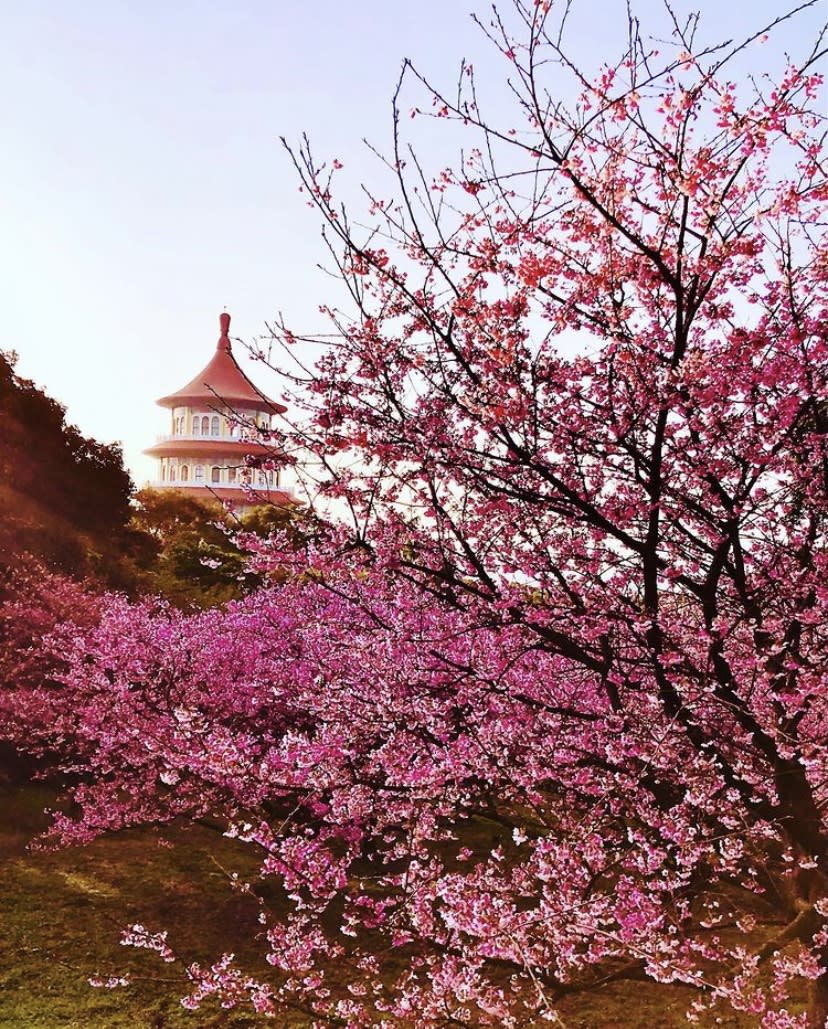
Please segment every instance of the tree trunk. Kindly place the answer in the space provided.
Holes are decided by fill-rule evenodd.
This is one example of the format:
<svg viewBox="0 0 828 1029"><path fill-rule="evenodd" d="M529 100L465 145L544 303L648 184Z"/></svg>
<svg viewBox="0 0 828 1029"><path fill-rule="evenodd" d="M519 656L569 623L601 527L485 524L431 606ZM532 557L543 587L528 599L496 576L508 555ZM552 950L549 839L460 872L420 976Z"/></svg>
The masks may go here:
<svg viewBox="0 0 828 1029"><path fill-rule="evenodd" d="M809 1029L824 1029L828 1024L828 972L824 972L818 979L812 981L809 993L808 1004L808 1023ZM828 958L828 954L825 954L822 961L824 966Z"/></svg>

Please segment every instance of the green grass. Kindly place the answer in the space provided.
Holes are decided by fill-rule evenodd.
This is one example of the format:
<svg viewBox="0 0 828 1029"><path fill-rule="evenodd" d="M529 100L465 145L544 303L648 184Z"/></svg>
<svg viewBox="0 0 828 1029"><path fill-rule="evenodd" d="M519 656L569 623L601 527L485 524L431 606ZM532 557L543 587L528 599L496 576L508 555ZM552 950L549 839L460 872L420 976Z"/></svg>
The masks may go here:
<svg viewBox="0 0 828 1029"><path fill-rule="evenodd" d="M47 824L42 808L54 801L49 791L29 786L1 789L0 862L2 873L0 904L0 1028L19 1029L205 1029L209 1027L243 1029L275 1024L247 1013L225 1011L207 1004L194 1014L181 1007L179 998L188 991L179 963L166 965L156 955L120 946L120 930L137 921L154 930L169 928L169 943L187 960L212 960L231 949L252 967L262 959L250 950L251 936L257 929L255 902L233 891L214 858L226 868L251 869L250 858L239 846L206 829L175 830L163 836L150 830L122 833L86 848L56 852L27 852L26 843ZM89 976L130 973L132 986L112 990L91 988ZM158 843L165 837L174 844L171 848Z"/></svg>
<svg viewBox="0 0 828 1029"><path fill-rule="evenodd" d="M248 849L205 828L130 831L99 841L88 847L55 852L29 851L26 844L48 824L43 808L54 803L54 794L45 787L0 785L0 1029L275 1029L306 1029L307 1020L266 1019L243 1011L224 1011L207 1003L197 1012L187 1012L179 1002L188 989L179 964L164 964L156 955L119 946L121 928L138 921L152 930L169 929L169 944L186 960L212 961L230 949L248 971L268 974L254 937L258 927L256 901L231 890L224 869L256 874ZM570 997L559 1007L567 1029L677 1029L688 1025L683 1016L693 996L685 989L630 982L613 984L593 993ZM126 973L131 974L131 986L112 990L91 988L89 976ZM723 1010L708 1024L726 1029L751 1029L756 1021Z"/></svg>

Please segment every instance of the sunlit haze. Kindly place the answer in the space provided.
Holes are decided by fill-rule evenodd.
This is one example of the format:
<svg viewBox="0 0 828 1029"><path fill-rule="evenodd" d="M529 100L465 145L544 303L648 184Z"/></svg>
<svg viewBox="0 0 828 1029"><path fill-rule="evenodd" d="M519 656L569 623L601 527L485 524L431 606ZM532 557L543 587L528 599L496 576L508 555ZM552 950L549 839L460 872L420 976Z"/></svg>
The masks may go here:
<svg viewBox="0 0 828 1029"><path fill-rule="evenodd" d="M185 383L208 361L218 337L218 314L230 310L233 336L252 341L280 311L298 332L324 328L317 308L329 298L331 280L316 267L325 260L315 215L308 209L279 137L295 140L306 130L319 154L341 159L352 199L360 181L376 181L382 169L361 140L387 150L390 134L390 100L403 57L409 57L442 85L451 86L462 56L474 62L495 106L506 104L502 63L470 18L474 3L426 0L418 4L371 0L353 3L240 0L229 2L90 0L76 4L35 2L6 6L0 85L6 108L3 123L2 214L3 348L19 352L19 370L67 406L69 420L103 442L120 441L137 484L152 476L152 463L140 453L166 426L166 415L153 401ZM581 0L575 39L578 53L595 66L622 46L626 12L624 0ZM743 34L778 14L779 0L760 0L749 7L704 0L699 4L677 3L679 11L701 6L705 40ZM244 369L264 391L278 398L282 389L274 374L235 349ZM781 45L801 51L821 11L780 33ZM450 164L455 155L426 136L421 145L430 168ZM660 7L649 0L635 5L644 26Z"/></svg>

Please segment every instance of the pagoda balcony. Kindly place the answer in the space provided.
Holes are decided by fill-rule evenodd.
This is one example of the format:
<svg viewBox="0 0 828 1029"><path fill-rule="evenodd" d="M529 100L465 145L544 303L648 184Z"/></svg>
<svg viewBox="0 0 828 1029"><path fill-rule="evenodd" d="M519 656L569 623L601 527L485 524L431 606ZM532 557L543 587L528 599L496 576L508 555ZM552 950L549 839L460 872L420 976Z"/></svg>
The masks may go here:
<svg viewBox="0 0 828 1029"><path fill-rule="evenodd" d="M225 443L262 443L262 436L258 433L246 433L242 435L230 435L190 434L175 433L171 434L156 434L156 443L161 443L173 441L183 441L206 442L213 441Z"/></svg>
<svg viewBox="0 0 828 1029"><path fill-rule="evenodd" d="M251 482L223 482L215 483L206 481L150 480L146 480L143 488L155 489L168 488L205 488L205 487L224 490L231 489L240 491L244 489L255 492L286 492L282 487Z"/></svg>
<svg viewBox="0 0 828 1029"><path fill-rule="evenodd" d="M152 447L146 449L143 453L157 458L172 457L191 460L201 457L214 463L220 463L222 458L230 458L237 461L247 455L262 457L272 456L276 451L274 444L263 443L261 439L224 436L198 436L169 435L161 437Z"/></svg>
<svg viewBox="0 0 828 1029"><path fill-rule="evenodd" d="M240 508L255 506L259 504L274 504L278 506L297 505L298 501L289 488L282 486L235 482L231 483L225 482L220 483L187 481L187 482L151 480L144 483L141 489L170 490L205 499L215 499L229 503L235 507Z"/></svg>

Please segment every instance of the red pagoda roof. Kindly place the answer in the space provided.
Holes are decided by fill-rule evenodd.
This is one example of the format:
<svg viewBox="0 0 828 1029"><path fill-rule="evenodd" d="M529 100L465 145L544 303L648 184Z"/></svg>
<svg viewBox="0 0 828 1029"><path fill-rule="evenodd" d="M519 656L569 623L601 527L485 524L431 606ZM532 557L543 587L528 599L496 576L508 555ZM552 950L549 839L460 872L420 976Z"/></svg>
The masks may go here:
<svg viewBox="0 0 828 1029"><path fill-rule="evenodd" d="M286 410L284 406L271 400L256 387L241 369L232 354L231 342L228 335L230 316L226 311L220 315L221 334L213 357L203 370L184 386L175 392L158 400L158 405L166 407L190 406L200 403L208 408L223 405L232 408L238 408L266 410L272 413L280 413Z"/></svg>

